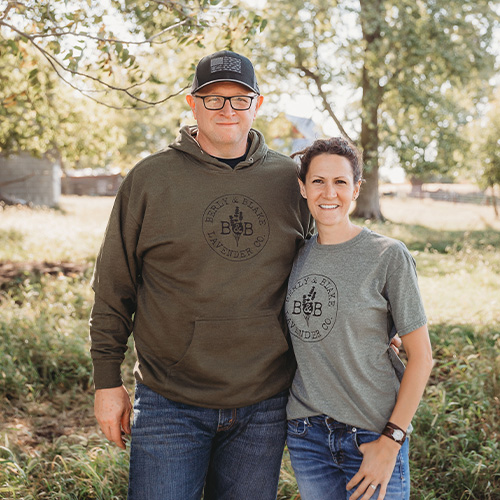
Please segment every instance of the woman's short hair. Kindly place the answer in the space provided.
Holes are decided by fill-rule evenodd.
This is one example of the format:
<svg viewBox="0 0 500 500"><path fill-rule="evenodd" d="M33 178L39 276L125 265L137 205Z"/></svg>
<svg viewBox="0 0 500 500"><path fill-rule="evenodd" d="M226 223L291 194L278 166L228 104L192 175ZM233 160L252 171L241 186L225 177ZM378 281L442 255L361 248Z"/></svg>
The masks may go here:
<svg viewBox="0 0 500 500"><path fill-rule="evenodd" d="M298 169L298 177L304 184L309 168L310 164L313 158L322 154L329 154L341 156L347 158L352 168L354 183L356 183L362 179L363 165L361 153L354 144L342 137L334 137L327 139L318 139L310 146L302 150L291 155L292 158L299 157L300 163Z"/></svg>

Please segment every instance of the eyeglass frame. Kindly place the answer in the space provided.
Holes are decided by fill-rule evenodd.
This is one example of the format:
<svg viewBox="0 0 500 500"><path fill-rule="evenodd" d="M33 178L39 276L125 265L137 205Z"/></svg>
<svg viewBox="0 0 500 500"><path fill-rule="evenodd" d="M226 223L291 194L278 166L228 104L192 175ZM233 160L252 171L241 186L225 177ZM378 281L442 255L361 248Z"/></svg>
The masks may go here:
<svg viewBox="0 0 500 500"><path fill-rule="evenodd" d="M218 95L212 94L204 96L194 94L193 97L202 98L205 109L212 111L220 111L225 107L226 101L229 101L231 108L236 111L246 111L250 109L253 103L253 99L258 98L261 94L252 95L254 96L243 95L227 96L229 97ZM217 108L208 108L205 102L205 98L209 97L218 97L223 99L223 103L221 107ZM250 105L246 108L235 108L233 105L231 100L234 98L242 98L240 97L250 98Z"/></svg>

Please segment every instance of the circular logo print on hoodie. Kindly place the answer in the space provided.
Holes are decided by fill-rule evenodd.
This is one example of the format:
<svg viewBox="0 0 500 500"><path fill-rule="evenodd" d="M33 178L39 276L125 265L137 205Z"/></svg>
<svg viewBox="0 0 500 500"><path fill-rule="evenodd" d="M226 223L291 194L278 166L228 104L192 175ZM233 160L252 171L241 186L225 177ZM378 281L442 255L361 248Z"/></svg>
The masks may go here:
<svg viewBox="0 0 500 500"><path fill-rule="evenodd" d="M268 217L258 203L246 196L239 194L228 194L220 197L211 202L203 214L203 232L206 240L210 247L223 258L233 261L243 261L253 258L264 248L268 241L270 232Z"/></svg>

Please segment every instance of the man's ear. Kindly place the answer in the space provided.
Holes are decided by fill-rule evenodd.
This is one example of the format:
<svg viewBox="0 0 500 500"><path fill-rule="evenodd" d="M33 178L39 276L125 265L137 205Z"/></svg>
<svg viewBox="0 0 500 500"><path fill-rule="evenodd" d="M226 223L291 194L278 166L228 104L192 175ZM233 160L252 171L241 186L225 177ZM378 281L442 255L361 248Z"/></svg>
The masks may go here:
<svg viewBox="0 0 500 500"><path fill-rule="evenodd" d="M196 119L195 99L191 94L189 94L187 95L186 96L186 100L188 104L192 110L194 118Z"/></svg>
<svg viewBox="0 0 500 500"><path fill-rule="evenodd" d="M257 98L254 116L254 120L256 116L259 109L263 102L264 98L262 95L259 95Z"/></svg>
<svg viewBox="0 0 500 500"><path fill-rule="evenodd" d="M306 191L304 183L303 184L302 180L298 179L298 180L300 191L301 194L304 199L307 199Z"/></svg>

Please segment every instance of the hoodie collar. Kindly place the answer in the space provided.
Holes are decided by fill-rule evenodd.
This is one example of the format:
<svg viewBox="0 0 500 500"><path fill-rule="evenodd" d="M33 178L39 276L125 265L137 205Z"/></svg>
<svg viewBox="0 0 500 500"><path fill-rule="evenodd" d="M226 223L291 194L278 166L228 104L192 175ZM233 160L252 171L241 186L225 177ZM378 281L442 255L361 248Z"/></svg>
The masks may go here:
<svg viewBox="0 0 500 500"><path fill-rule="evenodd" d="M193 157L197 160L215 167L219 169L224 169L233 170L229 166L204 151L196 140L197 126L184 126L181 130L176 140L169 147L183 152ZM268 149L264 137L258 130L250 129L249 136L250 145L246 159L238 164L234 169L237 170L248 168L259 163L266 156Z"/></svg>

